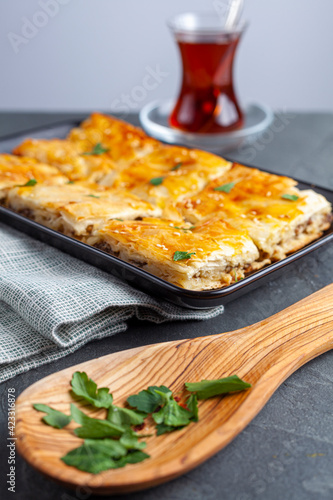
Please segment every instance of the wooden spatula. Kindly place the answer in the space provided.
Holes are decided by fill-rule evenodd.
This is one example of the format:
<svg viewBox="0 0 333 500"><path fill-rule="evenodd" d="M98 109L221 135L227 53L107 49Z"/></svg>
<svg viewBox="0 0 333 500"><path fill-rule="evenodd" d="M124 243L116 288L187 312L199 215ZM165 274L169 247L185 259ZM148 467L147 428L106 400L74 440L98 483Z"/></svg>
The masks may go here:
<svg viewBox="0 0 333 500"><path fill-rule="evenodd" d="M51 375L37 382L24 391L17 400L17 423L16 430L18 451L35 469L68 487L84 485L97 494L108 494L129 492L154 486L183 474L207 459L227 445L256 415L283 381L297 369L311 359L332 348L333 340L333 284L268 319L254 325L231 332L188 340L183 340L150 345L112 354L77 365ZM222 397L217 397L199 402L199 423L193 423L181 430L159 436L146 438L147 452L151 457L141 463L103 472L97 475L83 472L64 464L59 458L72 449L78 447L81 441L67 429L57 430L41 422L42 415L31 407L35 403L43 403L69 414L71 375L77 370L84 371L101 387L110 387L116 405L123 405L129 395L137 393L151 385L166 385L175 392L183 390L185 382L194 382L236 374L253 385L250 390ZM98 418L105 418L105 410L97 410L89 413ZM69 429L75 428L76 424L71 423Z"/></svg>

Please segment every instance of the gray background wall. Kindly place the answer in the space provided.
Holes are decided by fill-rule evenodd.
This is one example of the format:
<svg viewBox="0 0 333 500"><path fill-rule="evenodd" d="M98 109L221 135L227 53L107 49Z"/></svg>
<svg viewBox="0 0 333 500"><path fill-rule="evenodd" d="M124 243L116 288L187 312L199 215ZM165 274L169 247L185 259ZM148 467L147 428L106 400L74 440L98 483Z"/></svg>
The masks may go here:
<svg viewBox="0 0 333 500"><path fill-rule="evenodd" d="M0 61L1 67L0 90L0 109L49 110L135 110L151 100L167 98L176 94L180 77L180 66L176 47L164 21L175 13L190 10L214 10L214 0L0 0ZM239 50L236 67L238 93L243 104L251 102L264 102L276 109L311 110L333 111L333 4L332 0L245 0L245 17L251 22ZM154 71L160 74L154 81L146 76Z"/></svg>

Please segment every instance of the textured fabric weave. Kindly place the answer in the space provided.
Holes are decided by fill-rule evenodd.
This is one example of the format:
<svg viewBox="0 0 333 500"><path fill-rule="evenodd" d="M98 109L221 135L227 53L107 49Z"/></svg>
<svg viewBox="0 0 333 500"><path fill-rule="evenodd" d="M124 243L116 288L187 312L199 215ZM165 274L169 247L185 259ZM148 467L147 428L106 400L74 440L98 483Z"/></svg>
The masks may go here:
<svg viewBox="0 0 333 500"><path fill-rule="evenodd" d="M108 274L14 230L0 223L0 382L25 371L60 358L76 350L89 341L113 335L127 329L126 321L132 317L157 323L165 321L195 319L199 320L212 318L223 312L223 306L205 311L184 309L162 300L158 300L129 286L116 278Z"/></svg>

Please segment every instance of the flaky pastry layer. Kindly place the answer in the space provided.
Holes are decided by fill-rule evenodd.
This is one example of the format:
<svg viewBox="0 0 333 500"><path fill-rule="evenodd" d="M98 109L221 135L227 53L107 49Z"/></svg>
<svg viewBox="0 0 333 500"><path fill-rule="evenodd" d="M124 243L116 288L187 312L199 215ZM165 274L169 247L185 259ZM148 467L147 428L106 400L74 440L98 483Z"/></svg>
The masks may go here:
<svg viewBox="0 0 333 500"><path fill-rule="evenodd" d="M132 219L150 216L160 216L161 210L130 193L112 189L104 189L98 186L84 183L76 183L62 186L54 186L36 185L32 187L17 187L9 192L7 204L9 208L55 230L59 231L69 236L73 236L77 238L87 235L111 219Z"/></svg>
<svg viewBox="0 0 333 500"><path fill-rule="evenodd" d="M246 233L237 230L219 219L212 219L194 227L187 225L181 227L175 226L173 222L160 219L146 218L141 221L111 221L96 231L87 239L87 243L119 257L140 267L170 282L182 287L196 290L222 287L229 284L235 279L240 279L244 277L247 267L259 258L259 251Z"/></svg>

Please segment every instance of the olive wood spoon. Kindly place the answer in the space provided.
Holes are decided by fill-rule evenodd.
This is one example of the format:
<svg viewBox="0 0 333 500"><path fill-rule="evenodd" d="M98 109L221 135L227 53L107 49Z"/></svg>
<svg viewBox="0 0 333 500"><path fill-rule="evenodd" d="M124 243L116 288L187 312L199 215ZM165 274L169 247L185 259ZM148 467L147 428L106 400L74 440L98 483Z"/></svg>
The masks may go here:
<svg viewBox="0 0 333 500"><path fill-rule="evenodd" d="M181 340L150 345L111 354L79 364L48 376L29 387L18 397L16 406L17 418L16 431L18 451L35 469L67 487L85 486L96 494L113 494L130 492L154 486L174 478L194 468L227 445L257 414L284 380L297 369L313 358L331 349L333 342L333 285L330 285L273 316L256 324L232 332L186 340ZM42 414L33 409L33 403L43 403L69 414L69 404L73 401L69 391L72 374L77 370L84 371L101 387L110 387L116 405L124 405L127 397L151 385L166 385L176 392L184 390L184 383L219 378L235 374L253 385L249 390L199 402L199 422L191 424L181 430L159 436L148 437L146 451L152 457L140 463L126 466L120 469L109 470L96 475L80 471L63 463L59 458L80 445L81 440L71 432L77 425L72 421L66 429L58 430L44 424L41 420ZM98 418L105 418L106 410L91 410L86 406L85 412ZM142 432L146 434L150 430L148 425Z"/></svg>

